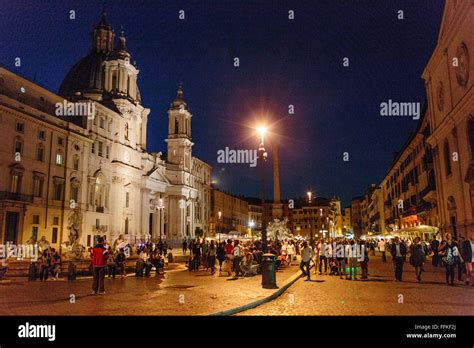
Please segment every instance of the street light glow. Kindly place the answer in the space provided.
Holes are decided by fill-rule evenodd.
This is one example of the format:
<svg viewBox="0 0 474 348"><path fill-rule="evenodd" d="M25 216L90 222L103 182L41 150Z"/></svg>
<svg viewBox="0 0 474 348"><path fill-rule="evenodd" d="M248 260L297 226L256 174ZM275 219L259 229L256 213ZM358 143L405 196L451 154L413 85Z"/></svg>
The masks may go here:
<svg viewBox="0 0 474 348"><path fill-rule="evenodd" d="M257 128L257 132L258 132L261 138L261 142L263 145L264 139L264 137L267 131L267 127L263 125L262 125Z"/></svg>

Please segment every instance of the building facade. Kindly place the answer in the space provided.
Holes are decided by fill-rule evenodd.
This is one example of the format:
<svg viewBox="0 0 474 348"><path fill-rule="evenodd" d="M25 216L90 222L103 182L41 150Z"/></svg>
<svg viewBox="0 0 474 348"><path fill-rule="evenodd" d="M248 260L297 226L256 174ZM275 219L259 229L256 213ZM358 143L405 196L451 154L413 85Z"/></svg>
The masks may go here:
<svg viewBox="0 0 474 348"><path fill-rule="evenodd" d="M312 233L314 238L330 238L330 219L329 217L330 213L331 201L328 199L318 197L313 199L310 205L307 199L302 199L295 201L295 207L291 211L290 229L295 236L310 238Z"/></svg>
<svg viewBox="0 0 474 348"><path fill-rule="evenodd" d="M422 75L425 82L429 112L430 134L427 141L433 149L434 169L436 176L436 183L439 214L439 225L443 233L450 233L454 236L473 237L474 233L474 91L473 87L474 69L472 54L474 46L474 36L472 32L472 24L474 20L474 3L470 1L446 1L443 17L436 47Z"/></svg>
<svg viewBox="0 0 474 348"><path fill-rule="evenodd" d="M221 191L217 189L212 189L211 210L211 217L210 221L211 235L216 236L220 233L224 233L226 234L233 233L241 235L247 235L249 224L249 207L248 202L244 199Z"/></svg>
<svg viewBox="0 0 474 348"><path fill-rule="evenodd" d="M385 228L379 231L388 233L403 229L425 225L437 228L426 238L430 239L434 237L440 225L437 212L438 199L436 188L435 176L431 146L426 141L430 134L429 115L424 112L415 131L398 153L379 187L383 200L383 206L379 206L378 210L381 218L380 223L385 222Z"/></svg>
<svg viewBox="0 0 474 348"><path fill-rule="evenodd" d="M194 238L196 234L206 233L209 225L211 190L210 184L211 166L192 155L191 112L185 101L181 85L168 111L167 154L147 152L147 123L150 111L142 105L137 79L139 72L131 58L123 31L116 45L114 34L104 12L100 21L93 30L91 51L74 65L65 78L57 95L4 69L0 69L0 125L7 137L1 146L0 159L1 178L0 183L0 241L20 244L32 239L37 240L43 237L62 252L69 251L73 245L92 246L98 236L105 236L109 243L124 239L132 243L150 240L166 239L170 245L178 245L183 238ZM66 115L58 115L59 104L74 106L83 105L92 106L93 114L74 113Z"/></svg>
<svg viewBox="0 0 474 348"><path fill-rule="evenodd" d="M355 237L359 237L363 234L362 223L362 213L361 209L363 198L363 197L359 196L361 197L354 197L351 201L351 221Z"/></svg>

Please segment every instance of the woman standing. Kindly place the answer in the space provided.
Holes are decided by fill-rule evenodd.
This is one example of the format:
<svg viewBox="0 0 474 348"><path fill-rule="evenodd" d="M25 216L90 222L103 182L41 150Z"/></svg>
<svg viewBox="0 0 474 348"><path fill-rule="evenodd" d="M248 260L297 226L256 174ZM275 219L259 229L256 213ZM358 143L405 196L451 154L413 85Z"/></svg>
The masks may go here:
<svg viewBox="0 0 474 348"><path fill-rule="evenodd" d="M466 277L465 281L466 285L470 285L470 275L471 275L473 271L474 257L474 242L471 233L471 238L468 239L464 241L461 245L461 256L465 263L466 271Z"/></svg>
<svg viewBox="0 0 474 348"><path fill-rule="evenodd" d="M290 240L286 248L287 258L288 265L290 266L292 265L293 257L295 256L296 252L295 247L293 241L294 240Z"/></svg>
<svg viewBox="0 0 474 348"><path fill-rule="evenodd" d="M459 254L459 252L456 245L452 239L450 232L446 236L446 241L442 243L441 247L440 247L439 251L442 256L442 260L445 265L446 269L446 283L451 286L454 286L454 271L456 263L456 258Z"/></svg>
<svg viewBox="0 0 474 348"><path fill-rule="evenodd" d="M222 269L222 265L226 257L225 246L225 242L221 242L218 246L216 252L216 256L219 263L219 267L221 268L219 270L221 273Z"/></svg>
<svg viewBox="0 0 474 348"><path fill-rule="evenodd" d="M422 281L421 280L421 274L423 270L423 266L426 258L425 252L423 247L420 243L420 239L421 238L417 237L413 240L413 242L410 246L410 263L415 269L416 279L417 277L418 282Z"/></svg>

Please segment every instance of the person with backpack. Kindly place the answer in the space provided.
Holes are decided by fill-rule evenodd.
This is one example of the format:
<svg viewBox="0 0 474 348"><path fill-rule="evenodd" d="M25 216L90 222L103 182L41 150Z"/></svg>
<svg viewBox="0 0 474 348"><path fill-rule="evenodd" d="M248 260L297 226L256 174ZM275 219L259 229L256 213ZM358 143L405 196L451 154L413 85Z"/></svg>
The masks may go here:
<svg viewBox="0 0 474 348"><path fill-rule="evenodd" d="M417 277L418 282L421 282L421 275L423 270L423 266L426 258L426 254L422 244L420 243L420 239L421 238L417 237L413 240L413 244L410 245L410 260L409 258L410 263L415 269L416 279Z"/></svg>
<svg viewBox="0 0 474 348"><path fill-rule="evenodd" d="M104 245L104 238L99 236L97 243L92 250L92 254L91 258L93 270L93 277L92 294L105 294L104 282L105 276L105 272L107 265L107 260L109 256L108 252Z"/></svg>
<svg viewBox="0 0 474 348"><path fill-rule="evenodd" d="M439 249L439 252L446 269L446 283L451 286L454 286L454 281L456 261L456 257L459 257L459 252L457 247L455 243L452 239L450 232L446 236L446 241L443 242Z"/></svg>

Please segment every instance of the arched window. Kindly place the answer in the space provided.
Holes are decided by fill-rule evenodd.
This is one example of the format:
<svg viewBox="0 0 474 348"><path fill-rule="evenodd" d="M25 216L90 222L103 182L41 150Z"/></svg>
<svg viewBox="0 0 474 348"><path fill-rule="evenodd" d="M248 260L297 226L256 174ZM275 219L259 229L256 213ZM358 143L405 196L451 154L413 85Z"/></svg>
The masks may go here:
<svg viewBox="0 0 474 348"><path fill-rule="evenodd" d="M468 132L468 139L471 157L471 160L474 160L474 116L470 116L468 122L467 130Z"/></svg>
<svg viewBox="0 0 474 348"><path fill-rule="evenodd" d="M96 180L94 188L94 203L97 209L98 208L103 208L104 198L104 185L103 180L100 176L96 178Z"/></svg>
<svg viewBox="0 0 474 348"><path fill-rule="evenodd" d="M451 175L452 171L451 164L451 156L449 144L448 140L446 139L444 143L443 150L444 154L445 168L445 175L447 176Z"/></svg>

